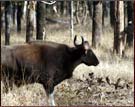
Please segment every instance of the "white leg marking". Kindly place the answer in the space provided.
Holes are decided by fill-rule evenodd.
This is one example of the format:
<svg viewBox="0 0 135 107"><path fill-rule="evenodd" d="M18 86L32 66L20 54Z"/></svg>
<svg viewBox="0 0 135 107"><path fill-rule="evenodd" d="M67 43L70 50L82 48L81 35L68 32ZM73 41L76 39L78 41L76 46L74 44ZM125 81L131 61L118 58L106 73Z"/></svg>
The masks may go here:
<svg viewBox="0 0 135 107"><path fill-rule="evenodd" d="M55 104L54 97L54 93L50 93L52 94L49 94L49 102L51 106L57 106Z"/></svg>

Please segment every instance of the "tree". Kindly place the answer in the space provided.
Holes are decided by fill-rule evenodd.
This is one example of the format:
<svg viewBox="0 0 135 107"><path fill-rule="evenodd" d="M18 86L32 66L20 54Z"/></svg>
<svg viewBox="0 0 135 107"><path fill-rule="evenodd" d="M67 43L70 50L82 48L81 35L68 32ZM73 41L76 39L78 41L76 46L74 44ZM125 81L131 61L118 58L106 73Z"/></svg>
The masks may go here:
<svg viewBox="0 0 135 107"><path fill-rule="evenodd" d="M71 31L71 38L73 39L74 32L73 31L74 28L73 23L73 2L74 4L73 0L71 0L71 17L70 15L71 19L70 17L71 25L70 29Z"/></svg>
<svg viewBox="0 0 135 107"><path fill-rule="evenodd" d="M12 8L11 1L6 1L5 4L5 45L9 45L10 43L10 28L11 20L11 16Z"/></svg>
<svg viewBox="0 0 135 107"><path fill-rule="evenodd" d="M67 1L63 1L63 15L66 15L67 11Z"/></svg>
<svg viewBox="0 0 135 107"><path fill-rule="evenodd" d="M21 32L21 21L23 14L23 9L24 1L21 1L17 2L17 32Z"/></svg>
<svg viewBox="0 0 135 107"><path fill-rule="evenodd" d="M28 1L27 4L27 9L26 13L27 11L26 15L27 13L26 17L27 15L26 24L26 42L28 42L32 39L33 35L34 27L34 16L32 16L36 14L34 14L35 10L35 2L33 1Z"/></svg>
<svg viewBox="0 0 135 107"><path fill-rule="evenodd" d="M88 11L87 1L82 1L84 2L83 7L83 14L82 18L83 16L82 23L84 26L86 24L87 14L88 16L87 9Z"/></svg>
<svg viewBox="0 0 135 107"><path fill-rule="evenodd" d="M16 11L16 2L14 0L12 3L13 10L12 13L13 24L15 25L15 21Z"/></svg>
<svg viewBox="0 0 135 107"><path fill-rule="evenodd" d="M0 3L0 28L2 28L1 26L2 24L2 19L1 8L1 1ZM1 35L1 29L0 30L0 37Z"/></svg>
<svg viewBox="0 0 135 107"><path fill-rule="evenodd" d="M96 48L98 47L96 46L99 46L101 41L102 31L102 2L98 1L93 1L93 17L92 28L93 26L92 31L92 46Z"/></svg>
<svg viewBox="0 0 135 107"><path fill-rule="evenodd" d="M45 4L40 1L37 1L36 10L36 18L37 28L36 39L42 40L45 39L45 35L46 37L45 32Z"/></svg>
<svg viewBox="0 0 135 107"><path fill-rule="evenodd" d="M107 1L103 1L102 6L103 11L102 14L102 25L104 28L105 24L105 18L108 17L108 10L107 5L108 5Z"/></svg>
<svg viewBox="0 0 135 107"><path fill-rule="evenodd" d="M131 1L127 1L127 11L128 19L127 17L128 21L127 19L128 23L128 26L132 26L133 27L132 24L133 26L134 20L134 4L133 3L135 2ZM129 32L132 30L128 29L126 29L130 31L127 32L127 44L129 47L133 46L133 38L134 34L133 33L135 32L131 31L133 32ZM129 27L127 27L132 29L134 28Z"/></svg>
<svg viewBox="0 0 135 107"><path fill-rule="evenodd" d="M121 57L124 53L124 42L125 38L124 40L124 35L121 35L120 32L122 32L124 29L124 2L122 1L115 1L114 7L115 5L115 12L114 10L115 14L114 20L115 18L114 23L114 45L113 49L114 53L116 53L120 55Z"/></svg>
<svg viewBox="0 0 135 107"><path fill-rule="evenodd" d="M77 1L76 6L76 13L75 11L76 15L75 14L76 17L76 23L79 24L80 24L79 13L79 1Z"/></svg>
<svg viewBox="0 0 135 107"><path fill-rule="evenodd" d="M92 1L88 0L87 2L89 14L90 16L91 19L93 15L92 9L93 11L93 8Z"/></svg>
<svg viewBox="0 0 135 107"><path fill-rule="evenodd" d="M115 10L115 5L114 7L115 3L114 1L110 1L110 23L113 28L114 26L114 22L115 18L114 20L115 14L114 15Z"/></svg>

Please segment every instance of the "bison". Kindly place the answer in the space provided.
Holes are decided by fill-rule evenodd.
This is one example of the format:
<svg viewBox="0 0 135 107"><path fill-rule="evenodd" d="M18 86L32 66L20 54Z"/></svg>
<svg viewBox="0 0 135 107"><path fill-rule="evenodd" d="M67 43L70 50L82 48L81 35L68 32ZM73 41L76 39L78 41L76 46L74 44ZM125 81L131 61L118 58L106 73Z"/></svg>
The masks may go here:
<svg viewBox="0 0 135 107"><path fill-rule="evenodd" d="M54 87L58 84L62 82L63 80L68 79L71 77L74 70L79 64L83 63L89 66L95 66L99 64L99 61L94 53L91 49L89 45L88 41L84 41L83 37L81 37L82 41L82 43L77 45L76 40L77 36L75 36L74 39L74 47L70 47L64 44L62 44L51 42L40 43L36 42L29 42L28 44L9 46L1 46L1 69L2 79L4 82L6 87L7 83L6 80L9 80L8 84L12 87L12 83L16 84L18 86L23 85L25 80L25 84L28 84L36 82L42 84L45 90L48 100L49 105L55 106L55 103L53 95Z"/></svg>

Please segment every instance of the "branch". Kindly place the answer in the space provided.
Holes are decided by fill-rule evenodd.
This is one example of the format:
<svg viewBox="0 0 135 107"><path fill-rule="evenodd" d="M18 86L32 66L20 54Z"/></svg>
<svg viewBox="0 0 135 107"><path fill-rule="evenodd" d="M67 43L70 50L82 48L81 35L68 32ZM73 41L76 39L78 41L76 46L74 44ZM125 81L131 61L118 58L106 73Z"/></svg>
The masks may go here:
<svg viewBox="0 0 135 107"><path fill-rule="evenodd" d="M55 1L51 1L49 2L43 1L40 2L50 5L51 5L55 3L57 2Z"/></svg>

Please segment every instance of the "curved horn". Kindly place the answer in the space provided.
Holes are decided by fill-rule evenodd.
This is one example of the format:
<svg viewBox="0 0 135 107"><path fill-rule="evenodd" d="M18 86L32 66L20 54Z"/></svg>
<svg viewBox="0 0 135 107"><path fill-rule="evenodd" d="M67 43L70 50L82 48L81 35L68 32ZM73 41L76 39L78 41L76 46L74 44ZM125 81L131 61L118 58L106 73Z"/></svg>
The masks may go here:
<svg viewBox="0 0 135 107"><path fill-rule="evenodd" d="M77 35L75 35L74 40L74 45L77 46L76 41Z"/></svg>
<svg viewBox="0 0 135 107"><path fill-rule="evenodd" d="M82 41L82 46L84 42L84 39L82 35L81 37Z"/></svg>

